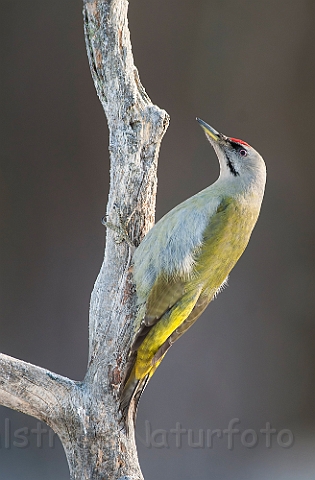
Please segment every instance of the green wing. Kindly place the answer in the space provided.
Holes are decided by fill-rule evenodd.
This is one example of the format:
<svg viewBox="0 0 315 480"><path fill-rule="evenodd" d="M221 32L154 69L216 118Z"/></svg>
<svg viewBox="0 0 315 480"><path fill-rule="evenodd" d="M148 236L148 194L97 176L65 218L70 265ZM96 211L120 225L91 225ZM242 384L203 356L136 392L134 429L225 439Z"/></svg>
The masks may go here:
<svg viewBox="0 0 315 480"><path fill-rule="evenodd" d="M146 304L146 313L144 321L146 326L153 326L162 316L170 308L185 294L185 282L178 279L168 279L162 276L160 276L156 281L151 291Z"/></svg>
<svg viewBox="0 0 315 480"><path fill-rule="evenodd" d="M185 282L173 279L168 280L161 275L156 281L151 291L146 304L146 312L132 346L132 352L136 351L139 347L153 326L160 320L162 316L176 304L183 296L185 292Z"/></svg>
<svg viewBox="0 0 315 480"><path fill-rule="evenodd" d="M201 293L192 311L185 321L175 330L161 346L154 356L152 360L152 365L156 364L166 353L171 346L191 327L207 307L212 298L212 297L207 294Z"/></svg>

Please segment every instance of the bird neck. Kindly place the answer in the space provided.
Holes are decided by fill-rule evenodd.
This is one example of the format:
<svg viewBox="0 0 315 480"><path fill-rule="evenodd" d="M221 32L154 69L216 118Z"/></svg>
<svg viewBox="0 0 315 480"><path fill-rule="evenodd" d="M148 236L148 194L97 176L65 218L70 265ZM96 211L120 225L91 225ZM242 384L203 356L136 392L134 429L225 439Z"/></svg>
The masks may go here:
<svg viewBox="0 0 315 480"><path fill-rule="evenodd" d="M215 183L217 188L226 195L236 197L245 198L249 197L253 199L256 198L261 203L263 197L265 185L266 177L266 173L261 171L257 171L252 173L245 176L238 176L236 177L221 171L218 179Z"/></svg>

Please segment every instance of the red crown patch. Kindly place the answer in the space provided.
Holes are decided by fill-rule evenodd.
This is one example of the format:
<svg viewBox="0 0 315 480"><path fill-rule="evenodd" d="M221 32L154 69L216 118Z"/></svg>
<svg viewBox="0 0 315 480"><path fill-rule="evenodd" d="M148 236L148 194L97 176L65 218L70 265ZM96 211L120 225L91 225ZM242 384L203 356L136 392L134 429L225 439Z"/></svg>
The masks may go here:
<svg viewBox="0 0 315 480"><path fill-rule="evenodd" d="M240 144L246 146L250 147L250 145L246 142L239 139L234 138L230 138L230 139L232 142Z"/></svg>

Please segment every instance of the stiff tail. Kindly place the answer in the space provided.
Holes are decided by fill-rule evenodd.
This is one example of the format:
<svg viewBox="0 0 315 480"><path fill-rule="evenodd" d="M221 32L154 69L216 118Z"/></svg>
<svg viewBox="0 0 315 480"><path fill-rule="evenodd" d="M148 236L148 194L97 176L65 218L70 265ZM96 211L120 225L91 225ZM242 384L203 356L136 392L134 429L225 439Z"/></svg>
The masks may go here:
<svg viewBox="0 0 315 480"><path fill-rule="evenodd" d="M123 389L121 394L120 409L121 410L123 419L126 420L130 412L132 412L133 419L134 423L137 411L138 403L142 393L146 386L149 380L149 373L143 379L137 379L134 374L134 369L133 369Z"/></svg>

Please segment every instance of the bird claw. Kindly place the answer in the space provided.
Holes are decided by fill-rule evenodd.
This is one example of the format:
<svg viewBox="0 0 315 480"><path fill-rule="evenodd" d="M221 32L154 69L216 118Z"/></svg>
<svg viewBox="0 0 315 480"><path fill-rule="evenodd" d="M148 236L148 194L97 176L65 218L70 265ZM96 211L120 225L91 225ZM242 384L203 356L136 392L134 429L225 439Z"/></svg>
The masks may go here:
<svg viewBox="0 0 315 480"><path fill-rule="evenodd" d="M128 230L128 226L132 217L136 211L134 209L131 214L125 219L123 217L120 211L118 206L114 203L114 210L118 219L118 225L116 225L110 221L107 221L104 216L101 221L105 227L110 229L116 233L115 243L120 244L125 241L128 245L133 253L136 247L130 237Z"/></svg>

